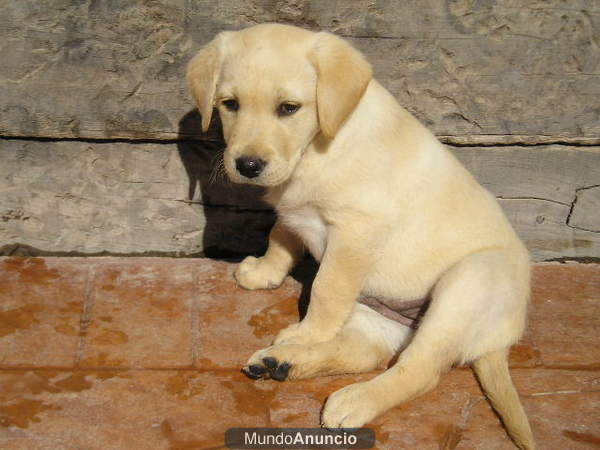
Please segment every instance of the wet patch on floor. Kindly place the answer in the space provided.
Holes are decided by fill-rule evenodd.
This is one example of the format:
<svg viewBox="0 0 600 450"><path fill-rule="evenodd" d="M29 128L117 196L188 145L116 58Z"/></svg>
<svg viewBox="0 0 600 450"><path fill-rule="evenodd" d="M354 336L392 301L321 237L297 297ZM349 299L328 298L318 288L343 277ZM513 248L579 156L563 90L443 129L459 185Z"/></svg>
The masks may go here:
<svg viewBox="0 0 600 450"><path fill-rule="evenodd" d="M20 307L4 311L0 311L0 337L2 337L13 333L19 330L25 330L31 328L34 324L38 324L39 320L36 316L36 314L44 310L43 306L39 304L26 304Z"/></svg>
<svg viewBox="0 0 600 450"><path fill-rule="evenodd" d="M291 323L298 320L297 298L292 297L280 301L272 305L267 306L249 318L247 323L252 327L254 336L261 338L267 336L275 336L277 332L284 328Z"/></svg>
<svg viewBox="0 0 600 450"><path fill-rule="evenodd" d="M15 427L23 429L28 428L31 423L39 423L43 419L39 416L45 412L51 410L60 410L61 408L55 405L47 404L40 400L37 400L25 398L9 404L0 405L0 425L3 427Z"/></svg>
<svg viewBox="0 0 600 450"><path fill-rule="evenodd" d="M47 284L59 278L60 274L58 269L49 269L43 258L38 258L10 257L3 260L0 264L0 271L12 272L18 274L18 282L33 285Z"/></svg>
<svg viewBox="0 0 600 450"><path fill-rule="evenodd" d="M166 391L175 396L181 400L186 400L202 394L206 387L201 380L201 378L197 372L193 371L182 371L170 376L167 380Z"/></svg>

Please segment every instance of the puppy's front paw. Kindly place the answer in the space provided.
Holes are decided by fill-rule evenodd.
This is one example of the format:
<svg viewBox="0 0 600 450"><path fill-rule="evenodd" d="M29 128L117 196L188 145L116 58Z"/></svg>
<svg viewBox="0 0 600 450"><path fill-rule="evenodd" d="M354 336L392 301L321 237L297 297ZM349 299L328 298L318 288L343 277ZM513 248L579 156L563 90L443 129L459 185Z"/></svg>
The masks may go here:
<svg viewBox="0 0 600 450"><path fill-rule="evenodd" d="M335 337L337 331L332 329L324 329L313 326L305 320L304 321L292 324L280 331L274 341L274 345L287 344L309 345L327 341Z"/></svg>
<svg viewBox="0 0 600 450"><path fill-rule="evenodd" d="M327 354L312 346L294 344L275 345L265 348L254 353L242 370L247 376L253 379L272 379L280 381L313 377L320 374L325 373L333 367L335 363Z"/></svg>
<svg viewBox="0 0 600 450"><path fill-rule="evenodd" d="M339 428L359 428L372 420L380 414L380 408L377 402L377 398L371 390L368 382L356 383L345 387L337 391L330 396L323 410L321 421L323 427L330 429Z"/></svg>
<svg viewBox="0 0 600 450"><path fill-rule="evenodd" d="M306 345L319 342L319 338L318 334L310 330L310 327L306 326L303 322L299 322L290 325L279 332L274 341L274 345L289 344L295 344Z"/></svg>
<svg viewBox="0 0 600 450"><path fill-rule="evenodd" d="M263 289L273 289L279 287L283 281L286 275L281 269L274 267L262 258L257 258L252 256L248 256L239 264L234 273L234 276L238 284L242 287L250 290Z"/></svg>

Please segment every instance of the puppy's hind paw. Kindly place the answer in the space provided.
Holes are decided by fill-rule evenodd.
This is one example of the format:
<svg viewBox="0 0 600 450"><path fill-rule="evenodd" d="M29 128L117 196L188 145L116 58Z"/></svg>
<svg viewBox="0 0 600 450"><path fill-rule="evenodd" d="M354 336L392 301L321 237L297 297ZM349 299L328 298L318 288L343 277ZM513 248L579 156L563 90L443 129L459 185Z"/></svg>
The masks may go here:
<svg viewBox="0 0 600 450"><path fill-rule="evenodd" d="M343 428L359 428L374 419L379 413L379 409L376 404L376 401L369 389L368 383L355 383L339 390L332 394L327 401L323 410L321 421L323 427L330 429Z"/></svg>

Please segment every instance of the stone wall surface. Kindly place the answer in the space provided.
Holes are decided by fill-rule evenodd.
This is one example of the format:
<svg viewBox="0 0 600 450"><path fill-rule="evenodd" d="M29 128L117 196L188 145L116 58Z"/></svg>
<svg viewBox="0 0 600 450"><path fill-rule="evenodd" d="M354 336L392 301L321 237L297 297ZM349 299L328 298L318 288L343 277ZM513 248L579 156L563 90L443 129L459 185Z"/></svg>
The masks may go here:
<svg viewBox="0 0 600 450"><path fill-rule="evenodd" d="M183 81L184 66L191 56L218 32L265 22L291 23L317 30L328 30L345 37L364 52L373 64L377 78L410 110L438 135L452 142L518 141L539 142L559 139L600 142L600 106L590 98L600 96L600 3L594 0L505 0L478 2L463 0L354 1L262 0L164 0L149 2L125 0L29 0L1 3L0 92L0 134L18 136L109 138L178 138L178 122L192 106Z"/></svg>
<svg viewBox="0 0 600 450"><path fill-rule="evenodd" d="M566 257L600 256L600 211L597 185L600 181L600 147L572 147L560 145L529 147L453 147L454 153L484 187L495 194L512 224L529 249L534 259L538 261Z"/></svg>
<svg viewBox="0 0 600 450"><path fill-rule="evenodd" d="M0 145L3 163L0 167L0 177L3 181L0 214L0 242L18 242L51 252L135 254L149 252L188 255L217 251L221 254L263 251L266 235L273 222L273 215L253 191L223 182L223 178L205 170L214 158L214 151L188 144L145 144L19 141L1 140Z"/></svg>
<svg viewBox="0 0 600 450"><path fill-rule="evenodd" d="M600 2L593 0L500 0L494 1L444 0L238 0L26 0L14 2L0 1L0 253L9 254L20 245L39 253L114 254L232 255L262 251L274 216L255 190L228 184L217 167L222 145L217 120L207 135L199 134L199 117L185 88L184 67L193 54L217 33L263 22L280 22L337 33L364 52L373 65L376 77L453 151L487 189L494 193L536 260L600 258Z"/></svg>
<svg viewBox="0 0 600 450"><path fill-rule="evenodd" d="M218 150L200 143L156 144L57 142L1 140L0 153L4 155L0 175L3 182L0 212L0 242L20 242L50 252L135 254L149 252L183 255L205 254L232 255L264 251L268 231L273 222L273 213L260 200L260 192L227 183L224 177L215 173ZM496 195L509 218L537 261L568 257L585 257L600 255L600 227L596 219L598 199L592 195L598 189L586 188L586 183L600 179L600 147L585 147L545 146L541 148L496 147L450 148L484 186Z"/></svg>

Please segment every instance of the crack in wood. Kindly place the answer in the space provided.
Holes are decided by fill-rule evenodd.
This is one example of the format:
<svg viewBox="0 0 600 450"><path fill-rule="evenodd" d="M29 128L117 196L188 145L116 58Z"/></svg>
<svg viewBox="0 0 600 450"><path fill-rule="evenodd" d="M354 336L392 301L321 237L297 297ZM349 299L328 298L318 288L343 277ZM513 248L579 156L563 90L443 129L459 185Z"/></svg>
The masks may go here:
<svg viewBox="0 0 600 450"><path fill-rule="evenodd" d="M519 135L507 134L497 135L478 134L474 135L439 135L435 136L443 143L455 147L531 147L555 145L574 147L595 147L600 145L600 137L557 137L541 135ZM163 144L167 145L187 142L194 143L206 142L207 143L224 145L222 140L213 136L192 136L168 138L164 137L151 137L145 138L123 137L102 138L82 137L20 135L0 134L0 140L36 141L43 142L79 142L99 144L110 143L153 144ZM103 131L101 130L89 130L93 131Z"/></svg>
<svg viewBox="0 0 600 450"><path fill-rule="evenodd" d="M565 206L570 206L570 204L565 202L561 202L556 200L547 199L538 197L530 197L526 196L512 197L500 196L496 196L496 198L503 200L532 200L549 202L562 205Z"/></svg>
<svg viewBox="0 0 600 450"><path fill-rule="evenodd" d="M579 199L579 193L583 191L591 189L600 187L600 184L593 185L577 188L575 191L575 196L572 202L571 201L570 209L567 216L565 224L569 227L573 229L580 230L593 233L600 234L600 230L595 230L582 227L570 224L571 218L575 209L575 207Z"/></svg>

